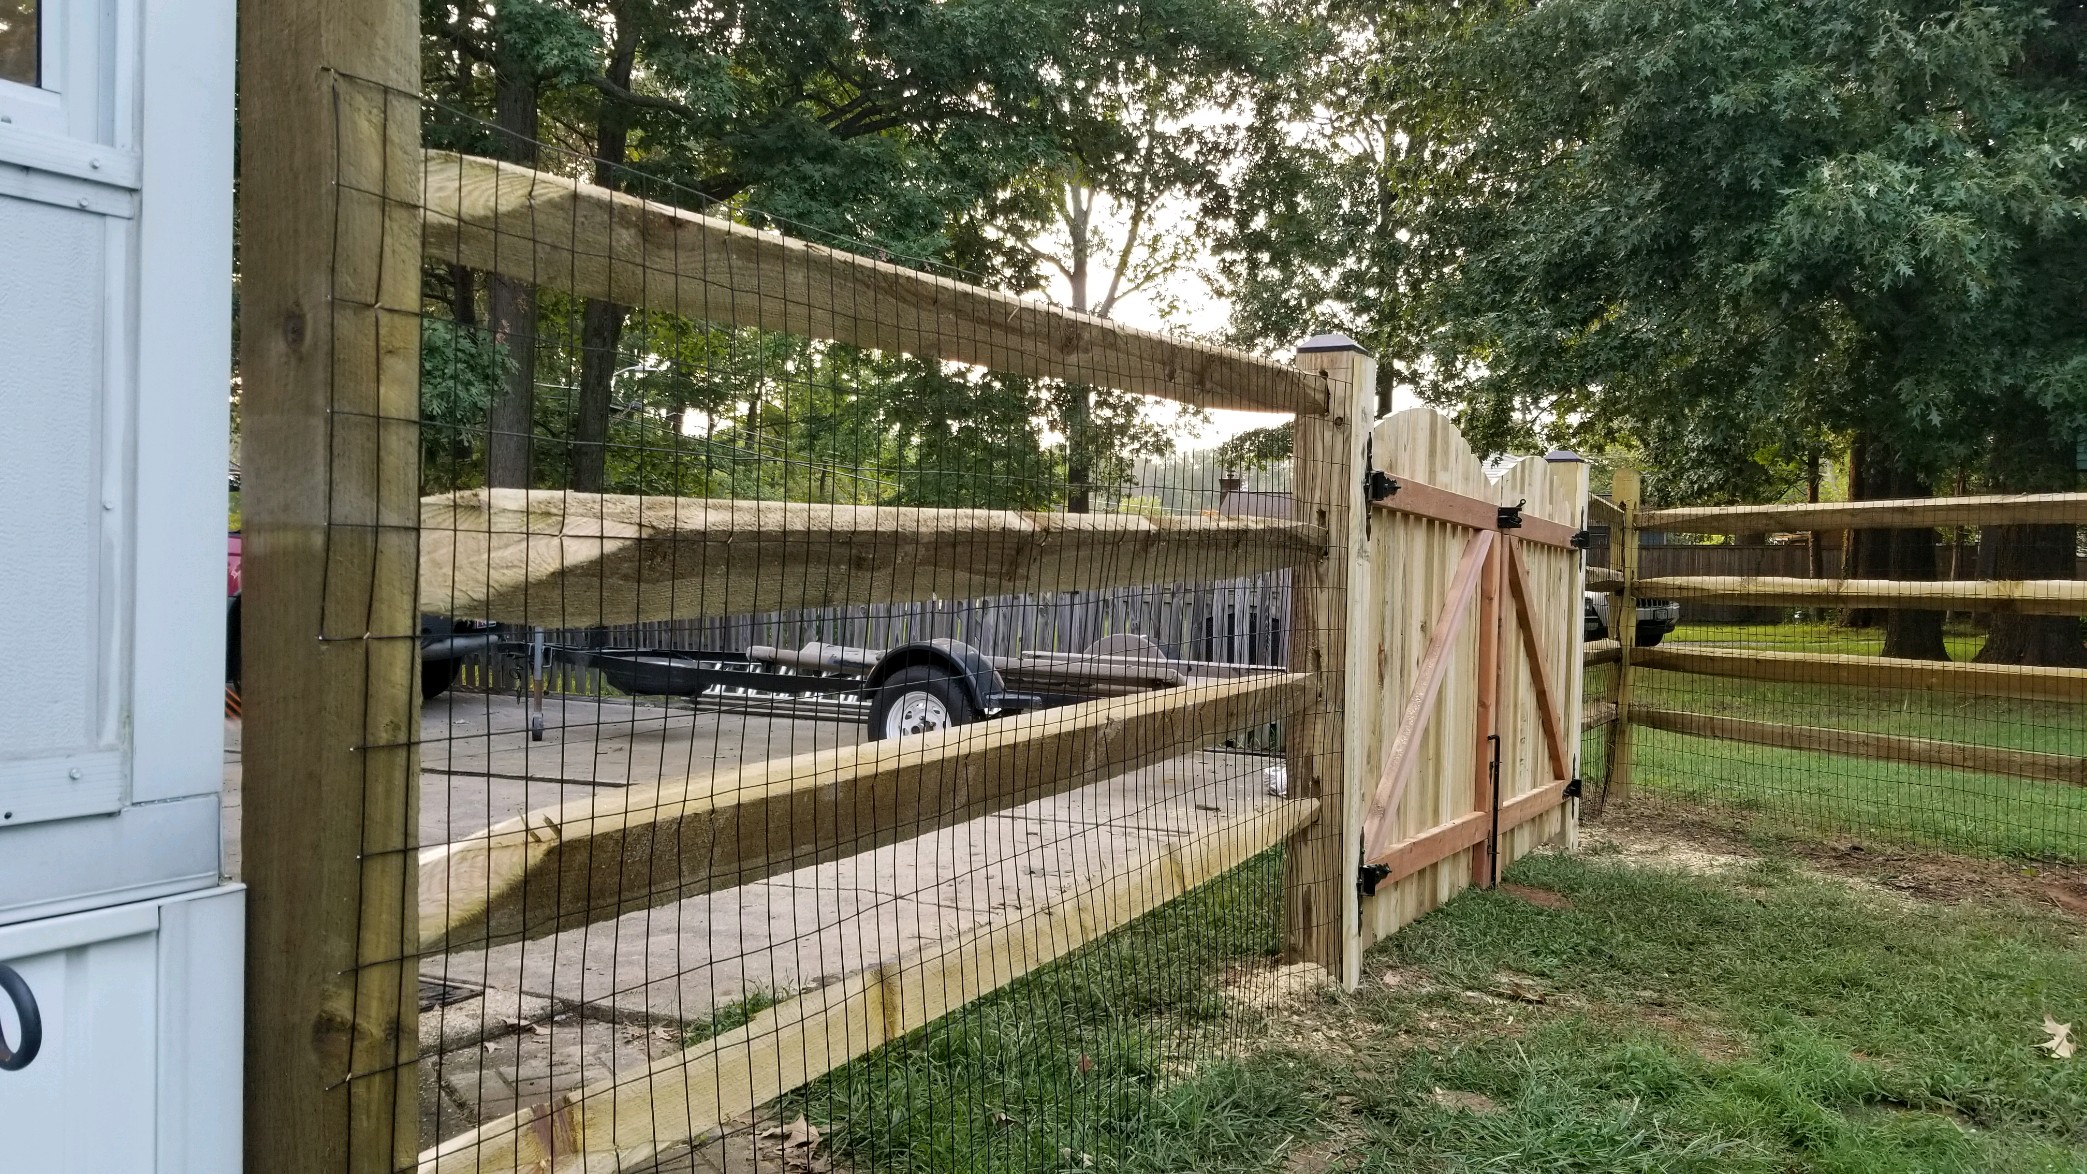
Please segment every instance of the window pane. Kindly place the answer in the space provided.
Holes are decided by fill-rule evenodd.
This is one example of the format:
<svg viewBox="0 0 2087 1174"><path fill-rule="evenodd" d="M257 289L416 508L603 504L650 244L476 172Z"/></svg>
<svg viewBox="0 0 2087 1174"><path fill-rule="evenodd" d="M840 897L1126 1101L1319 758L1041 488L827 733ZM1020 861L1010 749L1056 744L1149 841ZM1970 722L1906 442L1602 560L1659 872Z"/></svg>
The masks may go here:
<svg viewBox="0 0 2087 1174"><path fill-rule="evenodd" d="M0 79L35 86L40 84L40 11L42 0L0 0Z"/></svg>

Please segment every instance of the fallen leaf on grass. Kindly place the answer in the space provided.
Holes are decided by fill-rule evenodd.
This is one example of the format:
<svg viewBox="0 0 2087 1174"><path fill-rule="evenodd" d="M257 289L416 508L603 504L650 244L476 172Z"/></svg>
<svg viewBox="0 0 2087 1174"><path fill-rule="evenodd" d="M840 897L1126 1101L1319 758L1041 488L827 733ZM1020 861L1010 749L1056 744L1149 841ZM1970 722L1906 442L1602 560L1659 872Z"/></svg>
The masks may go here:
<svg viewBox="0 0 2087 1174"><path fill-rule="evenodd" d="M2075 1055L2076 1045L2071 1035L2072 1023L2058 1023L2050 1015L2046 1014L2043 1021L2043 1028L2051 1038L2037 1045L2041 1049L2046 1050L2052 1057L2060 1059L2070 1059Z"/></svg>
<svg viewBox="0 0 2087 1174"><path fill-rule="evenodd" d="M1457 1090L1446 1090L1436 1086L1430 1095L1430 1100L1438 1106L1451 1110L1483 1114L1497 1111L1498 1106L1491 1098L1479 1093Z"/></svg>

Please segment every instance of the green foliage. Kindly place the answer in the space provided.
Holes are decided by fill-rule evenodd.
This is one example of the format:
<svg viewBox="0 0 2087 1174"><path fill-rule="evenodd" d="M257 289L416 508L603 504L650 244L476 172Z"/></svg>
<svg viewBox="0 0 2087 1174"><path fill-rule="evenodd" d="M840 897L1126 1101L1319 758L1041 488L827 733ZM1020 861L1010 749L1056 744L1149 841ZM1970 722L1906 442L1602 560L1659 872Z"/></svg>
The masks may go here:
<svg viewBox="0 0 2087 1174"><path fill-rule="evenodd" d="M1485 449L1563 441L1590 450L1635 443L1650 457L1669 497L1772 495L1828 434L1859 430L1925 475L1987 458L2016 424L2066 439L2087 433L2087 108L2081 98L2081 17L2076 5L1960 0L1569 0L1363 6L1334 0L1308 6L1322 53L1265 95L1224 244L1242 339L1270 341L1333 325L1379 347L1394 377L1459 410L1466 430Z"/></svg>
<svg viewBox="0 0 2087 1174"><path fill-rule="evenodd" d="M1208 1066L1196 1082L1169 1078L1216 1043L1229 1014L1222 991L1227 970L1276 951L1282 853L1278 849L879 1052L850 1064L791 1098L826 1134L843 1160L867 1170L1004 1172L1092 1168L1142 1171L1256 1169L1268 1151L1308 1123L1308 1105L1294 1094L1299 1072L1279 1056Z"/></svg>
<svg viewBox="0 0 2087 1174"><path fill-rule="evenodd" d="M1280 425L1244 431L1222 443L1216 451L1218 464L1227 470L1252 471L1273 467L1291 458L1294 445L1294 422L1286 422Z"/></svg>
<svg viewBox="0 0 2087 1174"><path fill-rule="evenodd" d="M422 319L420 401L423 480L431 492L474 483L482 478L484 430L488 403L512 364L504 349L483 330L462 326L449 319L429 316Z"/></svg>
<svg viewBox="0 0 2087 1174"><path fill-rule="evenodd" d="M1062 214L1057 195L1072 182L1143 204L1217 183L1215 136L1185 116L1231 94L1268 64L1269 27L1250 0L1150 0L1100 6L1069 0L897 0L865 6L833 0L767 0L710 8L641 0L535 0L493 7L423 0L423 71L434 98L425 135L431 144L499 155L504 145L488 119L519 120L553 145L538 165L593 177L640 194L1019 291L1038 288L1047 258L1031 243ZM1041 507L1066 501L1070 450L1089 483L1107 493L1137 457L1168 452L1171 440L1136 396L998 376L958 375L917 361L745 336L638 311L618 348L606 473L611 490ZM582 307L539 290L534 473L539 484L561 484L577 464L577 405L588 378L598 405L601 369L583 379L577 342ZM455 301L456 274L431 274L430 287ZM1171 264L1170 244L1145 251L1151 264ZM1150 275L1133 263L1129 284Z"/></svg>

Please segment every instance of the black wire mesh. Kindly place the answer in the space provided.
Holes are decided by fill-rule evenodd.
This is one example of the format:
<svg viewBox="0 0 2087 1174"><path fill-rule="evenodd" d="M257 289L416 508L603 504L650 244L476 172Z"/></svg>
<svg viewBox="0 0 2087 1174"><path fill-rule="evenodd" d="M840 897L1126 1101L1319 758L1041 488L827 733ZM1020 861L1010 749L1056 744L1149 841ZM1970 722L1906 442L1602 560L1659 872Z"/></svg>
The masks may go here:
<svg viewBox="0 0 2087 1174"><path fill-rule="evenodd" d="M1681 602L1674 623L1658 608L1673 601L1645 601L1637 639L1661 652L1714 654L1691 667L1713 666L1715 673L1639 667L1634 674L1632 708L1647 724L1634 730L1631 808L1675 815L1711 814L1766 831L2067 860L2087 855L2087 795L2078 772L2087 755L2087 680L2078 666L2082 623L2077 617ZM1642 577L1692 575L1842 580L1843 535L1827 533L1814 556L1807 533L1775 541L1650 534L1640 553ZM1995 668L1984 680L1942 673L1900 688L1866 684L1847 675L1887 655L1939 665ZM1943 528L1932 532L1938 573L1942 579L1980 579L1978 529ZM1591 701L1609 696L1615 668L1590 668L1586 688ZM1586 739L1590 751L1608 751L1607 729ZM1856 658L1852 666L1807 657ZM2015 651L1986 653L1996 639ZM1595 547L1594 561L1608 561L1606 547Z"/></svg>
<svg viewBox="0 0 2087 1174"><path fill-rule="evenodd" d="M417 1170L596 1169L1062 1169L1121 1159L1185 1074L1233 1060L1298 973L1280 969L1285 843L1312 814L1287 784L1282 719L1320 704L1286 669L1321 634L1295 628L1295 568L1321 556L1325 538L1290 518L1293 463L1231 471L1209 454L1208 420L1123 390L1151 376L1040 336L1006 352L1004 324L967 319L901 281L818 285L735 252L716 225L645 229L705 202L659 178L528 143L534 169L516 195L479 151L515 152L468 114L427 106L428 158L419 348L421 729L418 809L419 1055L390 1147ZM907 350L833 341L865 323L944 343ZM1005 356L992 368L952 361L989 335ZM569 180L641 195L654 205L614 204ZM336 299L349 275L372 257L337 258Z"/></svg>

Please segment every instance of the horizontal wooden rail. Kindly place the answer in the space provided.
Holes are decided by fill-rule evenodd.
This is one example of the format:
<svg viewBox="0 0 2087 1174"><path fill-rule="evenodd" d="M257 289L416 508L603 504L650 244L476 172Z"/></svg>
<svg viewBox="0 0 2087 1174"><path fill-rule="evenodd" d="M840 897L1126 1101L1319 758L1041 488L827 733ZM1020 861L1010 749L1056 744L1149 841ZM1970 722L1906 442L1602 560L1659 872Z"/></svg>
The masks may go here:
<svg viewBox="0 0 2087 1174"><path fill-rule="evenodd" d="M1728 534L1782 531L1884 528L1919 528L1962 525L2087 524L2087 493L2026 494L1878 500L1851 502L1672 508L1640 512L1637 521L1640 530Z"/></svg>
<svg viewBox="0 0 2087 1174"><path fill-rule="evenodd" d="M1619 642L1613 638L1583 643L1583 665L1587 667L1620 662L1621 657L1621 647Z"/></svg>
<svg viewBox="0 0 2087 1174"><path fill-rule="evenodd" d="M1585 571L1585 590L1609 593L1619 593L1623 590L1624 581L1620 572L1610 568L1589 566Z"/></svg>
<svg viewBox="0 0 2087 1174"><path fill-rule="evenodd" d="M1689 647L1685 645L1641 649L1633 652L1636 667L1734 678L1792 683L1933 691L1993 697L2087 703L2087 669L1938 662L1860 655L1779 652L1751 649Z"/></svg>
<svg viewBox="0 0 2087 1174"><path fill-rule="evenodd" d="M1300 564L1324 552L1323 528L1270 518L1066 513L823 504L596 494L550 490L478 489L423 499L421 516L420 609L424 612L545 627L580 627L856 604L981 597L1235 578Z"/></svg>
<svg viewBox="0 0 2087 1174"><path fill-rule="evenodd" d="M2087 580L2008 580L1940 581L1811 579L1794 577L1670 576L1639 579L1634 586L1639 598L1691 599L1748 604L1779 604L1861 608L1895 608L2068 615L2087 615Z"/></svg>
<svg viewBox="0 0 2087 1174"><path fill-rule="evenodd" d="M759 1013L747 1025L641 1068L620 1072L441 1143L421 1156L420 1174L508 1174L520 1170L556 1172L637 1169L664 1152L697 1137L1067 955L1233 869L1312 822L1318 801L1299 798L1201 828L1189 838L1064 895L1042 908L912 957L901 957L828 988L793 998Z"/></svg>
<svg viewBox="0 0 2087 1174"><path fill-rule="evenodd" d="M1397 490L1386 497L1372 499L1376 508L1483 530L1493 530L1550 546L1571 548L1578 531L1567 524L1531 515L1523 515L1518 526L1500 527L1502 504L1406 478L1396 478Z"/></svg>
<svg viewBox="0 0 2087 1174"><path fill-rule="evenodd" d="M1179 339L803 241L517 165L442 151L427 151L425 172L425 256L589 297L712 321L978 365L1002 372L1112 387L1205 407L1324 415L1329 401L1325 382L1280 362L1217 346Z"/></svg>
<svg viewBox="0 0 2087 1174"><path fill-rule="evenodd" d="M1589 702L1583 709L1580 731L1584 732L1610 724L1616 720L1618 708L1613 702Z"/></svg>
<svg viewBox="0 0 2087 1174"><path fill-rule="evenodd" d="M1289 716L1304 707L1311 679L1307 675L1274 673L1055 708L926 734L814 752L679 781L629 788L531 812L464 840L422 851L420 862L420 936L424 952L436 953L540 936L871 850L1194 751L1239 730Z"/></svg>
<svg viewBox="0 0 2087 1174"><path fill-rule="evenodd" d="M1612 502L1602 497L1590 495L1587 501L1587 513L1589 525L1614 528L1623 526L1624 512Z"/></svg>
<svg viewBox="0 0 2087 1174"><path fill-rule="evenodd" d="M1391 844L1366 863L1383 865L1389 869L1388 882L1402 879L1462 851L1488 841L1492 826L1492 812L1473 811L1407 839ZM1560 780L1501 802L1498 829L1502 834L1554 808L1564 800L1565 781Z"/></svg>
<svg viewBox="0 0 2087 1174"><path fill-rule="evenodd" d="M1787 725L1636 706L1630 715L1633 724L1680 734L1735 741L1793 750L1813 751L1939 767L1970 772L2012 776L2082 786L2087 784L2087 758L1832 728Z"/></svg>

